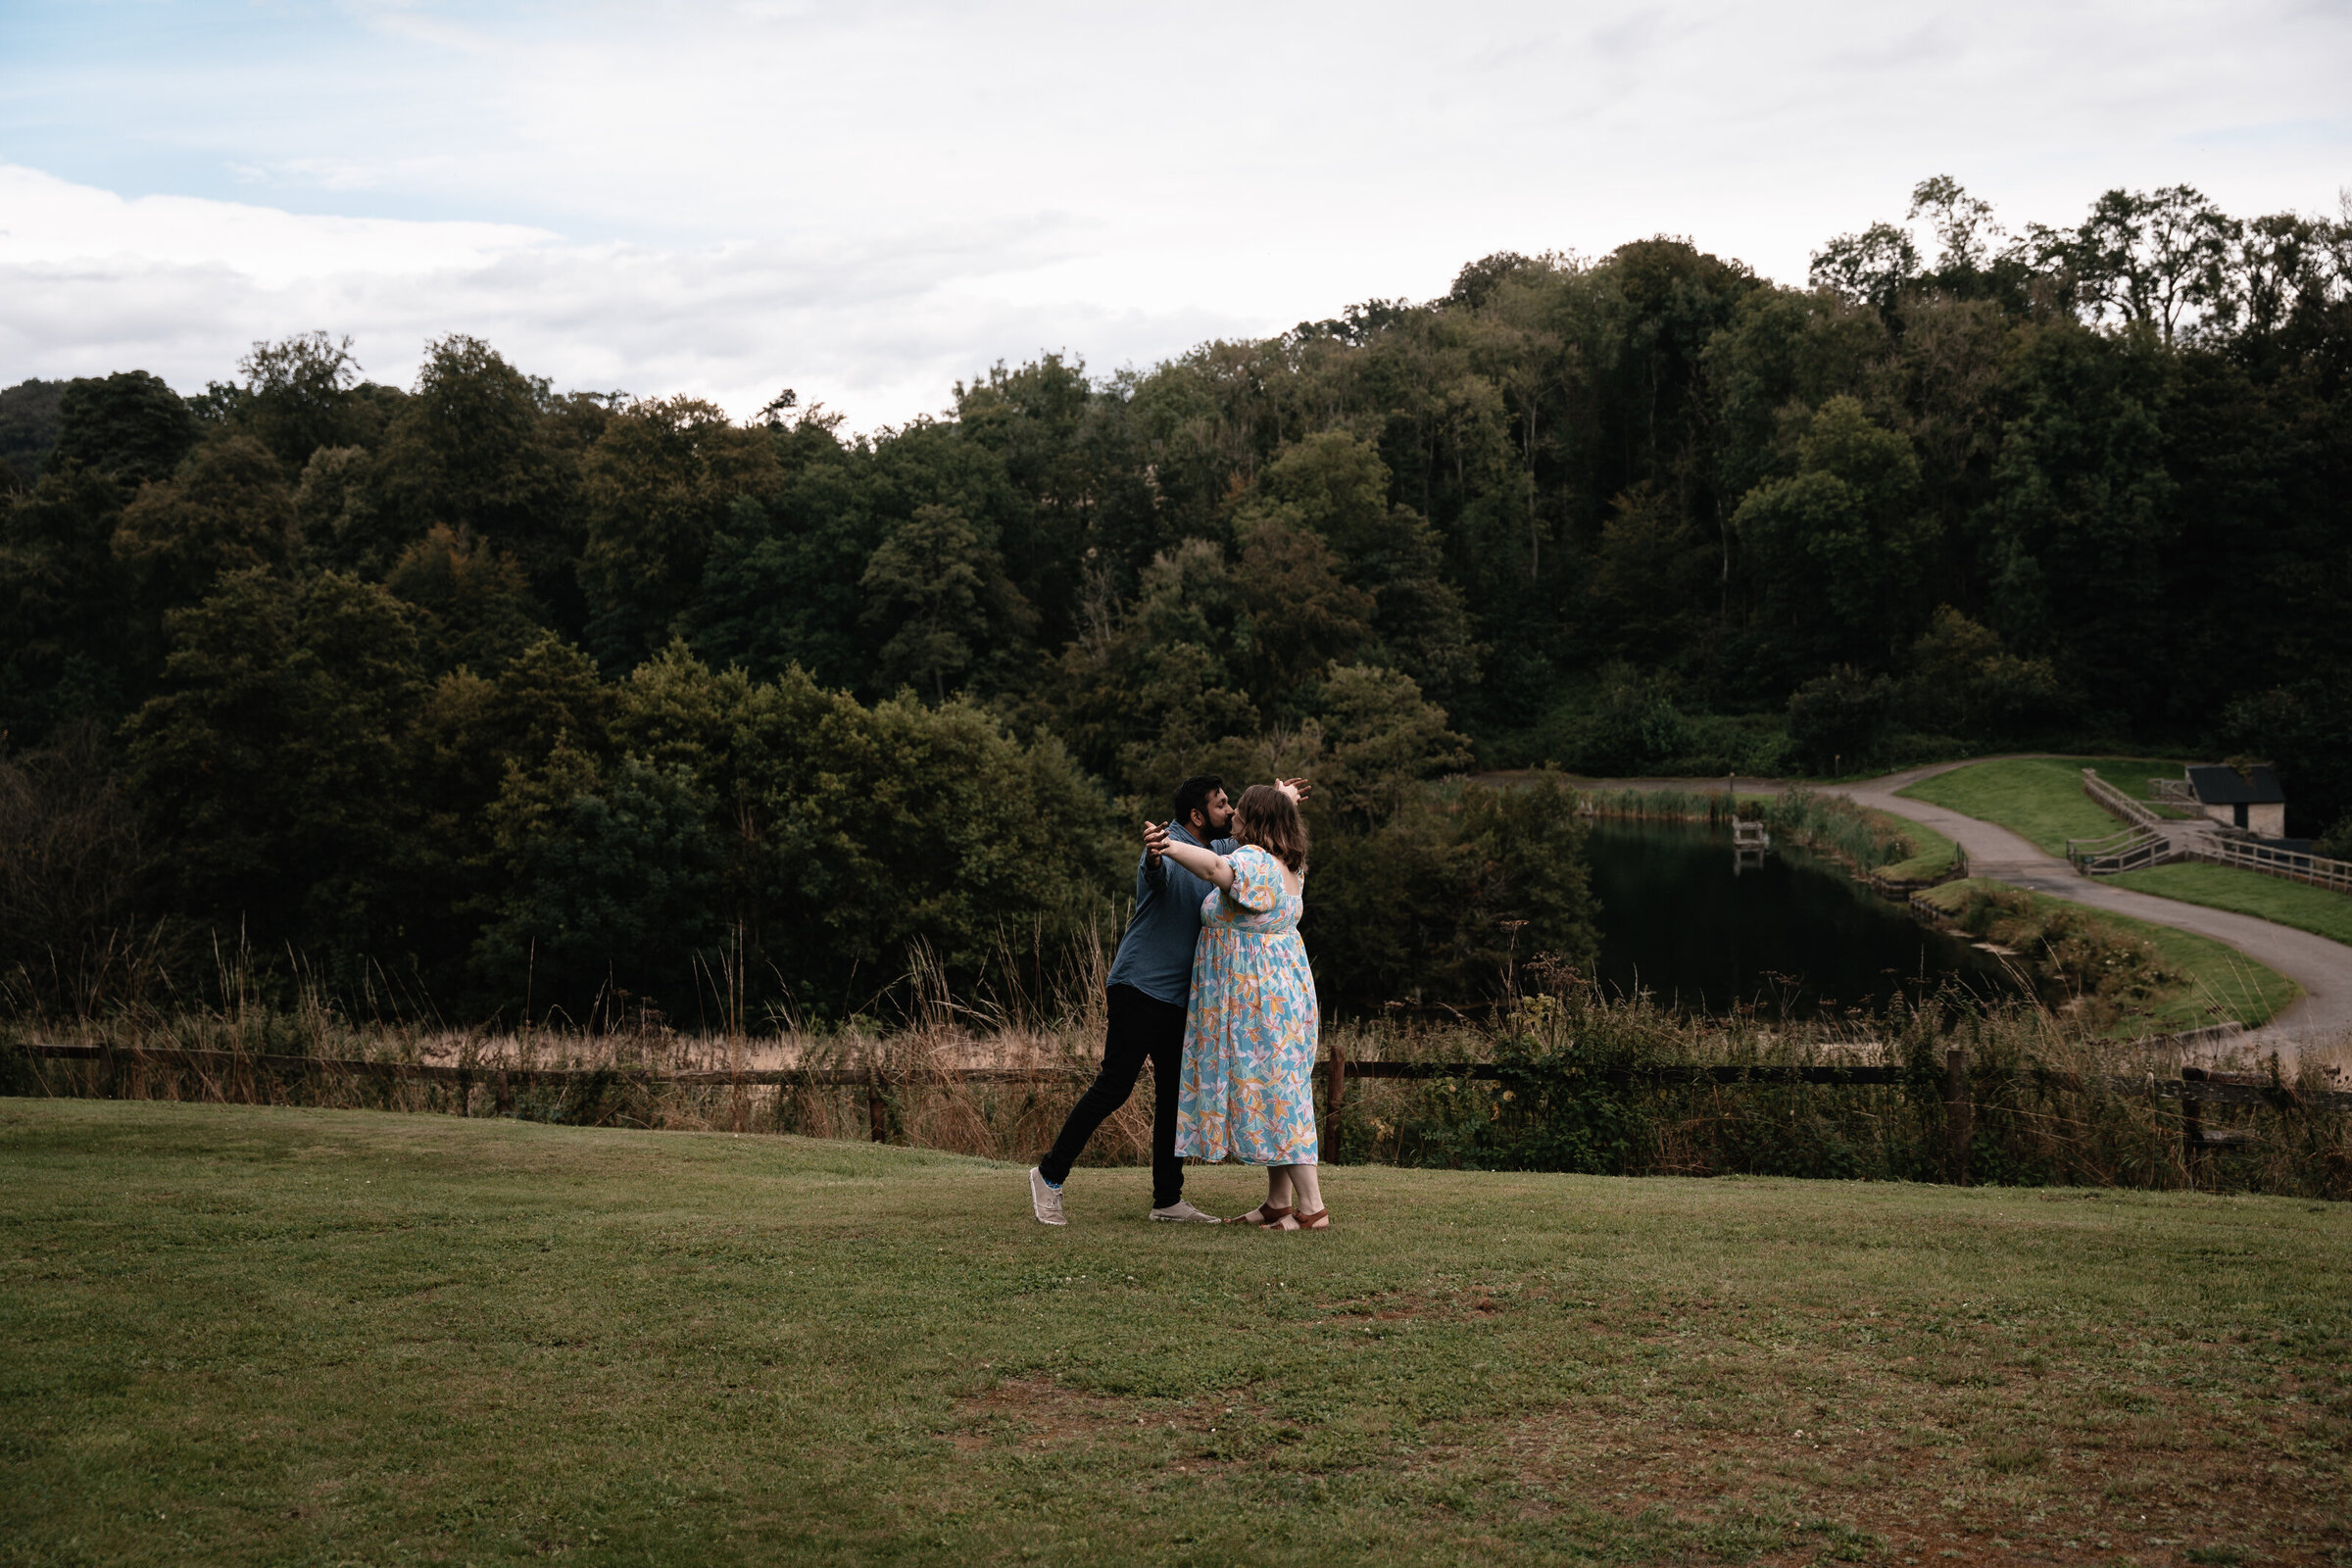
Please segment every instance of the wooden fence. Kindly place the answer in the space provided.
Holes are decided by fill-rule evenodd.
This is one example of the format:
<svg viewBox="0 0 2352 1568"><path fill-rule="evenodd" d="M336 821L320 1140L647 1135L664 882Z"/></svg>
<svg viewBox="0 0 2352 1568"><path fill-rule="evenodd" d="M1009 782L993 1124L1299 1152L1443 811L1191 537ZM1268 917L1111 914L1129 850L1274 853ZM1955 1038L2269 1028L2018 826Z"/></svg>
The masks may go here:
<svg viewBox="0 0 2352 1568"><path fill-rule="evenodd" d="M2352 861L2282 850L2218 834L2184 838L2180 849L2182 857L2212 863L2237 866L2339 892L2352 893Z"/></svg>
<svg viewBox="0 0 2352 1568"><path fill-rule="evenodd" d="M2086 876L2110 875L2163 863L2180 857L2174 841L2161 833L2134 825L2100 839L2067 841L2067 858L2077 870Z"/></svg>
<svg viewBox="0 0 2352 1568"><path fill-rule="evenodd" d="M2082 768L2083 791L2101 808L2131 823L2143 828L2160 830L2168 819L2143 803L2135 800L2098 776L2094 768Z"/></svg>
<svg viewBox="0 0 2352 1568"><path fill-rule="evenodd" d="M2103 808L2131 824L2120 832L2104 838L2067 841L2068 860L2083 875L2110 875L2179 859L2189 859L2243 868L2338 892L2352 893L2352 861L2282 850L2200 824L2175 823L2168 833L2168 820L2085 768L2082 769L2084 793ZM2175 804L2194 804L2182 787L2163 792ZM2151 786L2173 786L2180 781L2151 780Z"/></svg>
<svg viewBox="0 0 2352 1568"><path fill-rule="evenodd" d="M13 1048L30 1057L101 1063L107 1068L106 1099L116 1096L125 1073L148 1067L192 1071L212 1079L258 1071L281 1078L343 1076L449 1084L465 1116L474 1088L491 1090L498 1114L511 1114L517 1088L627 1084L687 1087L865 1087L872 1142L887 1142L887 1093L905 1086L966 1084L1083 1084L1090 1070L1078 1067L978 1069L852 1067L656 1072L626 1069L518 1068L243 1054L216 1051L33 1043ZM2108 1092L2180 1102L2185 1148L2192 1157L2255 1140L2247 1129L2205 1127L2202 1115L2208 1106L2263 1107L2291 1112L2314 1108L2352 1109L2352 1092L2300 1090L2270 1076L2183 1067L2178 1079L2122 1075L2098 1080ZM1900 1067L1869 1064L1647 1064L1597 1067L1586 1079L1617 1089L1683 1086L1891 1086L1917 1083L1913 1075ZM1325 1082L1325 1114L1336 1118L1350 1079L1428 1081L1468 1079L1512 1084L1556 1078L1550 1069L1504 1063L1376 1060L1350 1061L1337 1049L1315 1065ZM1966 1184L1975 1109L1974 1082L1964 1048L1947 1050L1939 1092L1946 1108L1946 1179ZM2028 1080L2048 1089L2081 1092L2085 1080L2073 1073L2045 1072Z"/></svg>

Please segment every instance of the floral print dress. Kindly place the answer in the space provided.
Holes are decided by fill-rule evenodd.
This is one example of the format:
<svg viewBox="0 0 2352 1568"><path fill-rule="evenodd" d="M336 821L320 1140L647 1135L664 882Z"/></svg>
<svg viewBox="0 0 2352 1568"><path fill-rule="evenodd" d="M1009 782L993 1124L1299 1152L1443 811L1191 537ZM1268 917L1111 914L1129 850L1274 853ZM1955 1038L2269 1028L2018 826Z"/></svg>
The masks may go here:
<svg viewBox="0 0 2352 1568"><path fill-rule="evenodd" d="M1202 903L1202 927L1195 956L1179 1089L1177 1153L1206 1160L1232 1159L1258 1165L1315 1164L1318 1151L1311 1079L1318 1039L1318 1009L1312 977L1298 928L1303 897L1287 891L1280 862L1264 849L1245 845L1229 856L1234 880L1230 890L1213 890Z"/></svg>

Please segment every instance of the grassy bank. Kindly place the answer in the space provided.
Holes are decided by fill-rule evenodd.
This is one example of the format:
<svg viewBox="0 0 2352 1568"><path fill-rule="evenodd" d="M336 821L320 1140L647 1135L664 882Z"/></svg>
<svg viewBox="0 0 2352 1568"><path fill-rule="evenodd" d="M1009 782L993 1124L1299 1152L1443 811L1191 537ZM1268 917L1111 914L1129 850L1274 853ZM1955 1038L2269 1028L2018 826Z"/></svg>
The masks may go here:
<svg viewBox="0 0 2352 1568"><path fill-rule="evenodd" d="M1900 795L1937 805L2009 828L2050 855L2064 857L2069 838L2089 839L2111 834L2124 825L2091 802L2082 789L2082 767L2094 766L2102 778L2136 799L2146 797L2150 776L2178 776L2180 763L2146 760L2020 758L1982 761L1920 780L1899 791Z"/></svg>
<svg viewBox="0 0 2352 1568"><path fill-rule="evenodd" d="M2174 978L2149 998L2134 1001L2106 1032L2121 1038L2151 1032L2191 1030L2219 1022L2237 1022L2251 1027L2265 1022L2303 993L2294 982L2214 939L2082 906L2041 894L2027 893L1988 879L1969 878L1930 890L1920 896L1948 913L1963 914L1972 900L1992 893L2029 905L2037 919L2113 935L2121 944L2142 943Z"/></svg>
<svg viewBox="0 0 2352 1568"><path fill-rule="evenodd" d="M2164 1195L1333 1170L1326 1188L1341 1228L1318 1238L1146 1225L1144 1172L1081 1172L1063 1232L1029 1222L1017 1168L897 1149L277 1109L0 1102L6 1490L0 1523L8 1562L708 1561L1165 1563L1928 1560L2321 1561L2352 1542L2344 1501L2352 1310L2339 1287L2346 1211L2293 1201ZM1196 1171L1193 1196L1232 1212L1255 1196L1250 1174Z"/></svg>
<svg viewBox="0 0 2352 1568"><path fill-rule="evenodd" d="M1841 859L1859 874L1894 887L1935 882L1951 874L1960 858L1956 844L1934 829L1837 798L1794 787L1771 795L1717 790L1618 786L1579 790L1580 805L1594 815L1634 820L1698 821L1720 826L1739 815L1766 822L1778 839Z"/></svg>
<svg viewBox="0 0 2352 1568"><path fill-rule="evenodd" d="M2114 885L2172 899L2248 914L2317 934L2338 942L2352 944L2352 897L2239 867L2181 861L2105 878Z"/></svg>

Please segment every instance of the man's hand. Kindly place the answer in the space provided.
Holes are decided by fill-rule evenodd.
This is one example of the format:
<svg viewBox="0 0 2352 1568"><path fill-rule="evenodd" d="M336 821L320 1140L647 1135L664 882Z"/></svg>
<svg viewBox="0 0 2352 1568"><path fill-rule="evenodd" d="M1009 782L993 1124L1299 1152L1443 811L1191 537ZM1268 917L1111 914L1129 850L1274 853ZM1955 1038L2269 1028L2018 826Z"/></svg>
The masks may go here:
<svg viewBox="0 0 2352 1568"><path fill-rule="evenodd" d="M1295 804L1303 804L1313 788L1309 779L1301 777L1276 779L1276 787L1290 796Z"/></svg>
<svg viewBox="0 0 2352 1568"><path fill-rule="evenodd" d="M1167 826L1147 820L1144 825L1143 842L1146 855L1153 860L1160 858L1169 843Z"/></svg>

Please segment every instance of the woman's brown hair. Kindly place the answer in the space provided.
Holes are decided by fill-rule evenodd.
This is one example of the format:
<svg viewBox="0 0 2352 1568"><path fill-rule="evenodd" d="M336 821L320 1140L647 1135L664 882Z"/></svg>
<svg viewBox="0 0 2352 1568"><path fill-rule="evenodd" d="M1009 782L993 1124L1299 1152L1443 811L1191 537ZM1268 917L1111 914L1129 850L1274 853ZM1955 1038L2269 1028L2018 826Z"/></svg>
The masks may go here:
<svg viewBox="0 0 2352 1568"><path fill-rule="evenodd" d="M1296 802L1276 786L1260 784L1245 789L1236 805L1236 837L1243 843L1257 846L1283 861L1294 873L1304 875L1307 863L1310 838Z"/></svg>

